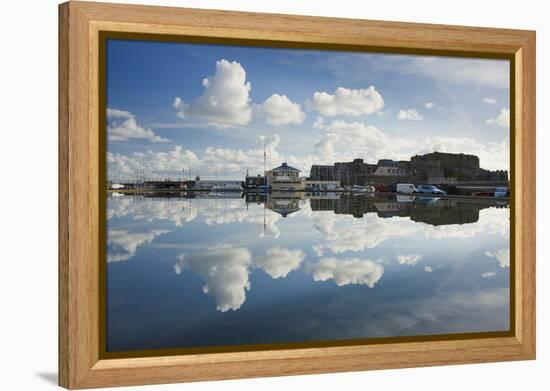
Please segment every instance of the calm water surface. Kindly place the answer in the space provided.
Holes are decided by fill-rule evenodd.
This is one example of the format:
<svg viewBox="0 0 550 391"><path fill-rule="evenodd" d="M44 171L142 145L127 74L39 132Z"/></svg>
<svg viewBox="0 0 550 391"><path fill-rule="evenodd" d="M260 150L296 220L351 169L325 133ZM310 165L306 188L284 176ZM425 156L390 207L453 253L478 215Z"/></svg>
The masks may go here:
<svg viewBox="0 0 550 391"><path fill-rule="evenodd" d="M509 209L506 203L401 196L388 198L346 194L301 195L299 199L281 195L243 197L239 194L182 193L166 195L110 195L107 204L107 351L217 346L494 331L509 330Z"/></svg>

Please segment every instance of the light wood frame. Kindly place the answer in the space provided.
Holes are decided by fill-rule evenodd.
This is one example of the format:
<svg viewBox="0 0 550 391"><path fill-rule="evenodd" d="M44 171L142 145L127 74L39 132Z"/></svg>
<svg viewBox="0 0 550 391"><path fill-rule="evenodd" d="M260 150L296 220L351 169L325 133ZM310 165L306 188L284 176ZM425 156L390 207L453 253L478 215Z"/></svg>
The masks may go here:
<svg viewBox="0 0 550 391"><path fill-rule="evenodd" d="M69 389L303 374L530 359L535 359L535 45L535 32L531 31L282 15L82 2L71 2L59 5L59 384ZM424 54L439 53L485 57L507 55L514 65L512 69L511 154L513 159L511 256L513 263L511 287L515 313L512 337L442 340L308 348L150 357L101 359L99 349L100 248L106 244L101 235L100 211L102 194L101 173L101 158L99 78L99 35L101 31L148 33L220 39L225 38L285 43L290 46L332 46L355 47L374 51Z"/></svg>

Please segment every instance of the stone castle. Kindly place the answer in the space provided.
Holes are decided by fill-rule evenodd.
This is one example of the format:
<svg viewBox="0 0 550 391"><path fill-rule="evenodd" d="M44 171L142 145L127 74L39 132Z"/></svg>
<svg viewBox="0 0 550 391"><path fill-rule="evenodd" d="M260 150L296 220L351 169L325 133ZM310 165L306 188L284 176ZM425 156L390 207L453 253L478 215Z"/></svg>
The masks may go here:
<svg viewBox="0 0 550 391"><path fill-rule="evenodd" d="M375 164L366 163L361 159L356 159L351 162L338 162L333 165L312 165L310 172L310 180L330 181L339 181L342 186L351 186L356 185L363 186L370 184L405 182L416 183L447 184L454 184L462 182L509 182L508 170L500 170L492 171L481 168L478 157L474 155L450 153L434 152L422 155L415 155L408 161L404 160L396 161L388 159L381 159Z"/></svg>

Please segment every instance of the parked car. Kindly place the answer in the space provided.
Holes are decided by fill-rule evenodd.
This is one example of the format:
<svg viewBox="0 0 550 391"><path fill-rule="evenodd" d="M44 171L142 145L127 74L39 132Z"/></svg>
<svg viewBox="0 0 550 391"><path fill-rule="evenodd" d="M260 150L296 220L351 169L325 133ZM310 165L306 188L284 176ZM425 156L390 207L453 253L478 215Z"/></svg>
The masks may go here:
<svg viewBox="0 0 550 391"><path fill-rule="evenodd" d="M391 193L395 193L396 191L396 184L392 184L387 186L387 192Z"/></svg>
<svg viewBox="0 0 550 391"><path fill-rule="evenodd" d="M499 187L495 189L494 196L497 197L509 197L509 188L505 187Z"/></svg>
<svg viewBox="0 0 550 391"><path fill-rule="evenodd" d="M433 185L420 185L418 188L418 192L421 193L425 194L442 195L446 195L446 193L442 190Z"/></svg>
<svg viewBox="0 0 550 391"><path fill-rule="evenodd" d="M403 183L398 183L396 186L396 192L399 193L411 194L419 192L418 191L418 190L413 184Z"/></svg>

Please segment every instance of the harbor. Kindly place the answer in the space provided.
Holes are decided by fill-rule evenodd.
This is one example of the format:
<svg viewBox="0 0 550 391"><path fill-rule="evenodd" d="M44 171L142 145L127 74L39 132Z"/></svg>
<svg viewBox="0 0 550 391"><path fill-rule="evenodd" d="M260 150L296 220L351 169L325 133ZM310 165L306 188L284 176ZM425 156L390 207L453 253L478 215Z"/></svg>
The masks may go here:
<svg viewBox="0 0 550 391"><path fill-rule="evenodd" d="M331 166L312 165L308 176L301 175L301 171L285 162L269 170L264 168L263 174L249 175L248 170L242 179L222 179L202 178L199 174L193 178L169 179L149 179L142 177L131 180L121 180L114 178L107 183L108 190L117 192L174 191L215 192L272 193L330 192L351 193L419 193L427 195L490 197L496 196L509 197L509 185L508 172L503 170L492 171L479 168L479 159L473 155L442 153L435 153L412 157L410 161L395 161L387 159L380 160L375 164L364 163L363 159L356 159L351 162L338 162ZM407 184L410 190L404 190L403 184ZM430 187L431 191L424 191L425 187Z"/></svg>

